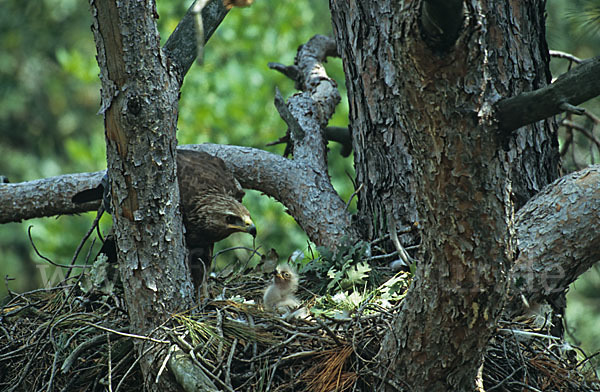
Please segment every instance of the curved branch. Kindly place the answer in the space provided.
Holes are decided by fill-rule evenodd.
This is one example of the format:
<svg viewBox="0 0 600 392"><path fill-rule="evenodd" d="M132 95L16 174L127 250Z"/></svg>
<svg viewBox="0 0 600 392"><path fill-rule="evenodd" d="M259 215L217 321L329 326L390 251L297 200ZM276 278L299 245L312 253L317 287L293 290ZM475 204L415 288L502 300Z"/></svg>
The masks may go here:
<svg viewBox="0 0 600 392"><path fill-rule="evenodd" d="M545 298L550 298L563 292L580 275L600 260L600 165L594 165L580 171L572 173L554 182L529 201L517 212L516 223L519 255L513 268L510 286L510 295L505 310L512 315L521 313L525 310L521 295L531 304L541 303Z"/></svg>
<svg viewBox="0 0 600 392"><path fill-rule="evenodd" d="M585 62L559 77L554 83L534 91L522 93L516 96L502 99L496 103L495 107L499 130L503 136L507 136L520 127L552 116L565 111L565 105L578 105L588 100L600 95L600 57L598 56Z"/></svg>
<svg viewBox="0 0 600 392"><path fill-rule="evenodd" d="M346 238L354 238L356 235L351 225L351 218L339 196L335 191L328 180L324 181L322 175L308 167L302 162L287 159L277 155L255 148L209 144L181 146L185 149L193 149L206 152L223 159L228 169L232 171L243 187L258 190L273 197L284 205L313 242L334 249Z"/></svg>
<svg viewBox="0 0 600 392"><path fill-rule="evenodd" d="M203 151L223 159L228 167L245 188L258 190L274 198L283 204L311 239L319 245L335 248L345 237L352 237L350 216L337 194L317 173L298 162L258 149L245 147L210 144L180 146L179 148ZM76 194L85 190L95 188L101 181L105 171L90 173L72 174L15 184L0 184L0 223L16 222L26 219L64 214L71 214L97 210L99 201L75 205L70 199Z"/></svg>

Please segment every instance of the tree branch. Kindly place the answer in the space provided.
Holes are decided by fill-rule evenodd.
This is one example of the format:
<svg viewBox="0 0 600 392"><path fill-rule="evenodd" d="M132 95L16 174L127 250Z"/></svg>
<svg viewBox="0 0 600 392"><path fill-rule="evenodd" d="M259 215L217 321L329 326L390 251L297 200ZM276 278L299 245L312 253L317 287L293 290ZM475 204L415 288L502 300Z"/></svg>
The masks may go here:
<svg viewBox="0 0 600 392"><path fill-rule="evenodd" d="M513 271L512 294L507 306L511 314L520 313L523 309L521 293L531 302L538 302L546 296L563 290L582 273L600 259L600 219L600 165L594 165L580 171L572 173L556 181L542 191L517 212L517 239L520 252ZM221 158L245 188L258 190L281 202L309 235L311 239L331 236L338 239L348 234L349 217L344 210L332 209L328 199L338 197L320 190L319 185L301 164L262 150L253 148L212 144L186 145L178 148L203 151ZM16 184L0 184L0 223L15 222L27 219L97 210L98 202L76 205L71 202L71 196L83 190L93 188L101 181L104 171L89 173L71 174ZM330 243L324 240L322 244L326 246Z"/></svg>
<svg viewBox="0 0 600 392"><path fill-rule="evenodd" d="M463 0L425 0L422 4L422 10L420 20L423 30L433 47L439 50L444 50L453 45L457 38L463 21Z"/></svg>
<svg viewBox="0 0 600 392"><path fill-rule="evenodd" d="M509 136L512 132L520 127L552 116L565 111L563 104L578 105L600 94L600 56L583 62L583 63L557 78L555 82L538 90L522 93L516 96L502 99L496 103L495 107L499 130L504 137Z"/></svg>
<svg viewBox="0 0 600 392"><path fill-rule="evenodd" d="M181 84L184 77L197 57L197 44L195 18L193 10L195 4L192 4L184 16L163 47L163 51L169 59L177 73L177 78ZM222 0L212 0L201 10L202 21L204 32L204 42L206 43L226 16L228 11L224 6Z"/></svg>
<svg viewBox="0 0 600 392"><path fill-rule="evenodd" d="M28 219L65 214L72 214L96 210L99 206L99 201L80 204L75 204L71 201L71 197L79 192L96 187L100 182L105 171L100 172L71 174L19 183L0 184L0 223L17 222Z"/></svg>
<svg viewBox="0 0 600 392"><path fill-rule="evenodd" d="M181 148L203 151L223 159L228 169L232 171L243 187L258 190L274 198L283 204L313 242L334 249L341 244L344 237L354 237L350 216L338 195L332 187L330 181L324 181L321 175L297 160L290 160L262 150L253 148L212 144L182 146Z"/></svg>
<svg viewBox="0 0 600 392"><path fill-rule="evenodd" d="M211 144L179 146L179 148L203 151L223 159L226 165L245 188L258 190L274 198L283 204L315 243L334 248L342 238L351 234L349 213L338 205L339 197L332 188L323 183L320 177L300 163L259 149ZM15 184L0 184L0 223L16 222L27 219L97 210L99 202L80 204L72 203L71 198L79 192L96 187L101 181L105 171L90 173L72 174Z"/></svg>
<svg viewBox="0 0 600 392"><path fill-rule="evenodd" d="M510 296L506 305L507 313L513 315L521 313L526 310L521 295L531 304L542 303L544 299L553 297L561 293L580 275L600 260L600 193L600 165L592 165L585 169L570 174L555 181L530 200L517 212L516 222L519 256L514 265L510 285Z"/></svg>

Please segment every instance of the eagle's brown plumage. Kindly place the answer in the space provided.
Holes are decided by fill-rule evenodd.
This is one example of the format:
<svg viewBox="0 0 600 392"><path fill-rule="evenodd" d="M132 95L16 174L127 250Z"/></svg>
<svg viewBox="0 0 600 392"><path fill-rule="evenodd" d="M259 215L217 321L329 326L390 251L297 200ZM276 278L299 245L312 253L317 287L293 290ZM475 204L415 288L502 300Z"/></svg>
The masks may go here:
<svg viewBox="0 0 600 392"><path fill-rule="evenodd" d="M205 273L210 267L212 256L213 244L225 238L235 232L246 232L256 236L256 230L248 211L241 203L244 193L238 181L226 168L224 162L220 159L203 152L188 150L178 150L177 157L177 172L180 191L180 200L186 234L186 242L190 252L190 267L194 283L197 288L201 285Z"/></svg>
<svg viewBox="0 0 600 392"><path fill-rule="evenodd" d="M209 270L212 258L214 243L223 239L235 232L245 232L256 236L256 229L251 219L248 210L241 203L244 193L238 181L226 167L222 160L207 153L190 150L177 150L177 173L180 192L180 207L182 211L186 242L189 252L190 267L193 282L197 289L202 285L205 272ZM74 203L79 203L102 199L104 191L102 184L95 188L80 192L72 198ZM105 254L116 261L116 252L114 240L108 236L100 252Z"/></svg>

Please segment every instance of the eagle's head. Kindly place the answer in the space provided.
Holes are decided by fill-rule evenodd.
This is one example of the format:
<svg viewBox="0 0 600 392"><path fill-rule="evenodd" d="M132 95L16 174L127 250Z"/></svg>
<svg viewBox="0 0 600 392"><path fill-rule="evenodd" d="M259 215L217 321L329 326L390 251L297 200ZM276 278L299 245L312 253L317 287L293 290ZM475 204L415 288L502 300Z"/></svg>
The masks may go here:
<svg viewBox="0 0 600 392"><path fill-rule="evenodd" d="M193 244L197 246L206 243L213 243L221 240L236 232L244 232L256 237L256 228L246 207L233 197L225 194L207 193L196 197L193 202L194 208L188 212L184 212L184 223L186 227L186 239L188 243Z"/></svg>

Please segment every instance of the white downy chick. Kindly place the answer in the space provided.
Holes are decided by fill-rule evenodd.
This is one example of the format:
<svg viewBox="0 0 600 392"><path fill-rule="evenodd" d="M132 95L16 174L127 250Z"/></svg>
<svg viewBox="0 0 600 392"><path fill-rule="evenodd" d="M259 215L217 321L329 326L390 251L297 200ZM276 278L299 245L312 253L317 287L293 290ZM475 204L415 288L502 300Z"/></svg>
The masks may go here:
<svg viewBox="0 0 600 392"><path fill-rule="evenodd" d="M289 264L282 264L277 267L273 274L274 274L272 282L266 289L264 293L263 300L264 306L266 310L274 311L280 314L288 313L299 307L300 303L294 295L298 286L298 275Z"/></svg>

